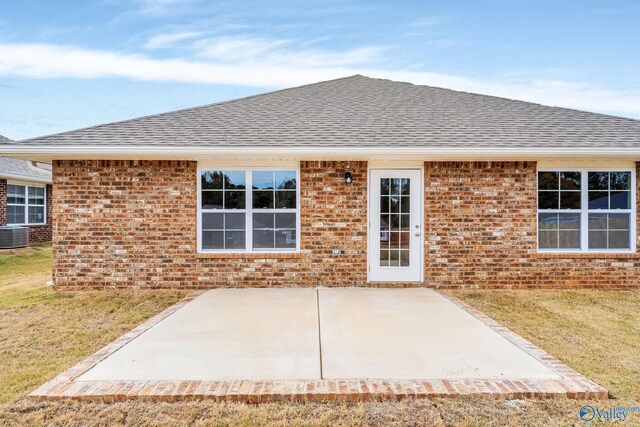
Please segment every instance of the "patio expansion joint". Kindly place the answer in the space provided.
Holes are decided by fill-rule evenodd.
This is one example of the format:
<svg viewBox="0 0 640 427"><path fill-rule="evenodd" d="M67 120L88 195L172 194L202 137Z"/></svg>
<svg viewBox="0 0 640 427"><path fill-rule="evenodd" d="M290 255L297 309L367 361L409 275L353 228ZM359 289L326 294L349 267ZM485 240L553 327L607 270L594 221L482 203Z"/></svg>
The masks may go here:
<svg viewBox="0 0 640 427"><path fill-rule="evenodd" d="M500 399L518 399L530 397L593 399L608 398L608 391L562 363L557 359L484 314L458 299L449 295L444 296L543 364L559 374L563 379L330 379L322 379L322 355L320 355L321 379L280 380L168 381L163 380L123 381L77 381L79 376L184 306L202 293L197 291L143 323L32 392L28 397L38 400L53 400L66 399L109 402L132 400L176 401L180 400L209 399L217 401L241 401L251 403L282 401L334 401L397 400L407 398L453 397L478 397ZM321 349L319 294L316 288L319 343Z"/></svg>

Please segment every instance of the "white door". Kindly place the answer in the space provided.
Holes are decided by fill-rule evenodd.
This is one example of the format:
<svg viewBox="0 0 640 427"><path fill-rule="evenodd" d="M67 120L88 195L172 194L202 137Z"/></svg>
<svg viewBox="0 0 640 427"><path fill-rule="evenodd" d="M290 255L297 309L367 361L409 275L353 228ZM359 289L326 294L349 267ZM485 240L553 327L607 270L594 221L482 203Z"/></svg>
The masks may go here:
<svg viewBox="0 0 640 427"><path fill-rule="evenodd" d="M423 196L422 187L422 172L418 170L370 170L369 212L369 251L368 255L369 271L369 281L383 281L400 282L421 281L423 265L422 256L422 217L421 213Z"/></svg>

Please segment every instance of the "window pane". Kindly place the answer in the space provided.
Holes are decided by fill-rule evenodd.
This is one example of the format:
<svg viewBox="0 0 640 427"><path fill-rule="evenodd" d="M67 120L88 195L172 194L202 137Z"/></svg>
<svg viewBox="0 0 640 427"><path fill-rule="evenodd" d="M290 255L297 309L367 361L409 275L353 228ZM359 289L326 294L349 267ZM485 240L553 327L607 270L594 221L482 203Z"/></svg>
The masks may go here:
<svg viewBox="0 0 640 427"><path fill-rule="evenodd" d="M400 195L400 189L401 183L399 178L390 178L390 193L392 196L395 195Z"/></svg>
<svg viewBox="0 0 640 427"><path fill-rule="evenodd" d="M23 206L7 206L7 224L21 224L25 223L25 211Z"/></svg>
<svg viewBox="0 0 640 427"><path fill-rule="evenodd" d="M558 228L558 214L554 213L539 213L538 230L554 230Z"/></svg>
<svg viewBox="0 0 640 427"><path fill-rule="evenodd" d="M383 195L389 195L390 193L390 179L388 178L381 178L380 183L381 185L380 190L380 194Z"/></svg>
<svg viewBox="0 0 640 427"><path fill-rule="evenodd" d="M285 228L296 229L296 213L285 213L283 214L276 214L275 225L276 228Z"/></svg>
<svg viewBox="0 0 640 427"><path fill-rule="evenodd" d="M387 196L381 196L381 203L380 212L383 213L388 213L389 211L389 197Z"/></svg>
<svg viewBox="0 0 640 427"><path fill-rule="evenodd" d="M45 190L44 188L36 187L29 187L28 192L28 203L32 205L44 205L45 203L45 199L44 194Z"/></svg>
<svg viewBox="0 0 640 427"><path fill-rule="evenodd" d="M559 172L538 172L538 190L555 190L559 189Z"/></svg>
<svg viewBox="0 0 640 427"><path fill-rule="evenodd" d="M554 230L555 231L550 231L540 230L539 233L538 245L540 249L558 249L558 232Z"/></svg>
<svg viewBox="0 0 640 427"><path fill-rule="evenodd" d="M608 202L609 196L608 198L609 193L605 191L604 192L600 191L588 191L589 206L588 204L589 209L608 209Z"/></svg>
<svg viewBox="0 0 640 427"><path fill-rule="evenodd" d="M222 231L203 231L202 236L202 249L224 249L224 240Z"/></svg>
<svg viewBox="0 0 640 427"><path fill-rule="evenodd" d="M7 203L12 204L25 204L26 200L25 194L25 186L9 185L7 187Z"/></svg>
<svg viewBox="0 0 640 427"><path fill-rule="evenodd" d="M274 248L274 230L253 230L253 248L258 249L263 249Z"/></svg>
<svg viewBox="0 0 640 427"><path fill-rule="evenodd" d="M275 209L296 209L296 191L276 191L275 194Z"/></svg>
<svg viewBox="0 0 640 427"><path fill-rule="evenodd" d="M387 250L380 250L380 266L384 267L389 266L389 251Z"/></svg>
<svg viewBox="0 0 640 427"><path fill-rule="evenodd" d="M275 214L271 213L253 213L253 229L261 229L268 228L270 229L274 228L274 220Z"/></svg>
<svg viewBox="0 0 640 427"><path fill-rule="evenodd" d="M564 249L580 249L580 231L565 231L561 230L559 233L559 248Z"/></svg>
<svg viewBox="0 0 640 427"><path fill-rule="evenodd" d="M401 198L401 212L406 213L410 213L410 197L408 196L404 196L402 197Z"/></svg>
<svg viewBox="0 0 640 427"><path fill-rule="evenodd" d="M400 215L401 219L401 227L400 225L401 230L408 231L410 230L410 215L408 214L403 214L405 215Z"/></svg>
<svg viewBox="0 0 640 427"><path fill-rule="evenodd" d="M393 231L399 231L400 229L400 215L398 214L391 214L390 217L390 230Z"/></svg>
<svg viewBox="0 0 640 427"><path fill-rule="evenodd" d="M224 171L224 189L246 189L246 175L245 171Z"/></svg>
<svg viewBox="0 0 640 427"><path fill-rule="evenodd" d="M224 179L223 175L221 171L203 171L201 177L201 185L202 189L223 189L223 185Z"/></svg>
<svg viewBox="0 0 640 427"><path fill-rule="evenodd" d="M560 189L565 190L581 190L581 172L561 172L560 177Z"/></svg>
<svg viewBox="0 0 640 427"><path fill-rule="evenodd" d="M559 209L559 200L558 196L559 192L553 191L539 191L538 194L538 209Z"/></svg>
<svg viewBox="0 0 640 427"><path fill-rule="evenodd" d="M610 190L631 190L631 172L610 172Z"/></svg>
<svg viewBox="0 0 640 427"><path fill-rule="evenodd" d="M389 234L389 247L392 249L401 247L400 246L400 232L395 231L390 231Z"/></svg>
<svg viewBox="0 0 640 427"><path fill-rule="evenodd" d="M254 171L252 174L252 187L255 189L274 189L274 171Z"/></svg>
<svg viewBox="0 0 640 427"><path fill-rule="evenodd" d="M224 209L245 209L245 199L246 201L245 191L224 191Z"/></svg>
<svg viewBox="0 0 640 427"><path fill-rule="evenodd" d="M253 209L272 209L274 206L274 191L253 191Z"/></svg>
<svg viewBox="0 0 640 427"><path fill-rule="evenodd" d="M404 178L402 179L401 180L401 195L408 196L410 195L410 179L408 178Z"/></svg>
<svg viewBox="0 0 640 427"><path fill-rule="evenodd" d="M29 214L28 222L32 224L35 223L44 223L45 220L44 215L44 207L42 206L32 206L28 207L28 216Z"/></svg>
<svg viewBox="0 0 640 427"><path fill-rule="evenodd" d="M389 211L392 213L396 213L400 212L400 197L398 196L391 196L389 199Z"/></svg>
<svg viewBox="0 0 640 427"><path fill-rule="evenodd" d="M296 189L296 171L275 171L275 183L277 189Z"/></svg>
<svg viewBox="0 0 640 427"><path fill-rule="evenodd" d="M225 231L225 249L245 249L245 231Z"/></svg>
<svg viewBox="0 0 640 427"><path fill-rule="evenodd" d="M275 247L278 248L291 249L295 249L296 245L296 234L295 230L275 230Z"/></svg>
<svg viewBox="0 0 640 427"><path fill-rule="evenodd" d="M225 230L245 230L245 213L224 213L225 219Z"/></svg>
<svg viewBox="0 0 640 427"><path fill-rule="evenodd" d="M609 190L609 172L588 172L588 186L589 190Z"/></svg>
<svg viewBox="0 0 640 427"><path fill-rule="evenodd" d="M400 251L398 250L390 250L389 253L389 266L399 266Z"/></svg>
<svg viewBox="0 0 640 427"><path fill-rule="evenodd" d="M223 214L219 213L202 213L202 229L209 229L220 230L224 228L223 221Z"/></svg>
<svg viewBox="0 0 640 427"><path fill-rule="evenodd" d="M610 231L608 237L609 249L629 249L630 245L629 236L629 231Z"/></svg>
<svg viewBox="0 0 640 427"><path fill-rule="evenodd" d="M223 191L202 191L202 209L223 209Z"/></svg>
<svg viewBox="0 0 640 427"><path fill-rule="evenodd" d="M629 230L630 218L630 214L608 214L608 225L610 229L625 230Z"/></svg>
<svg viewBox="0 0 640 427"><path fill-rule="evenodd" d="M588 217L588 224L589 230L607 230L607 214L594 214L590 213Z"/></svg>
<svg viewBox="0 0 640 427"><path fill-rule="evenodd" d="M607 249L607 231L589 231L588 236L589 234L589 249Z"/></svg>
<svg viewBox="0 0 640 427"><path fill-rule="evenodd" d="M405 266L405 267L410 265L410 250L402 250L400 253L400 266Z"/></svg>
<svg viewBox="0 0 640 427"><path fill-rule="evenodd" d="M631 191L611 191L610 194L610 209L630 209L630 201Z"/></svg>
<svg viewBox="0 0 640 427"><path fill-rule="evenodd" d="M576 213L577 214L567 214L561 213L563 214L558 214L559 229L564 230L580 230L580 214Z"/></svg>
<svg viewBox="0 0 640 427"><path fill-rule="evenodd" d="M580 209L581 205L581 192L572 192L564 191L560 193L560 209Z"/></svg>

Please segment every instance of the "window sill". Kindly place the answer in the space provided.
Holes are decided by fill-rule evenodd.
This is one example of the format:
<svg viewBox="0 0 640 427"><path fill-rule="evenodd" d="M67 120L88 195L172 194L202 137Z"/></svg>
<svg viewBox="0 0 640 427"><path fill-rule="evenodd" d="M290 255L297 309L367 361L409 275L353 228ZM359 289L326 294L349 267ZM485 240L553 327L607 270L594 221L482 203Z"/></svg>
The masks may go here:
<svg viewBox="0 0 640 427"><path fill-rule="evenodd" d="M196 254L196 258L201 259L295 259L301 257L301 252L284 252L280 253L266 252L262 253L258 252L244 253L233 253L211 252L201 252Z"/></svg>
<svg viewBox="0 0 640 427"><path fill-rule="evenodd" d="M559 259L563 258L570 259L640 259L640 253L627 252L611 253L587 253L589 252L582 253L568 252L570 253L554 252L538 252L537 254L538 258L547 259Z"/></svg>
<svg viewBox="0 0 640 427"><path fill-rule="evenodd" d="M5 226L12 227L24 227L41 226L45 226L49 224L45 223L31 223L27 224L23 223L21 224L8 224Z"/></svg>

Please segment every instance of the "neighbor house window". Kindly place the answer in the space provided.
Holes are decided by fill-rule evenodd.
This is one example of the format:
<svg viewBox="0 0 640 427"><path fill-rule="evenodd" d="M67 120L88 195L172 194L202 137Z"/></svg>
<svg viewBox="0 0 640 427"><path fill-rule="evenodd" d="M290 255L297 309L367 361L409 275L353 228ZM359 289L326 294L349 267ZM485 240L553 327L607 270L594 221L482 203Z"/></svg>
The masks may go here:
<svg viewBox="0 0 640 427"><path fill-rule="evenodd" d="M45 215L45 188L43 187L8 184L7 189L7 224L11 225L20 224L44 224L46 220Z"/></svg>
<svg viewBox="0 0 640 427"><path fill-rule="evenodd" d="M216 170L212 169L200 171L200 197L199 204L200 226L200 249L204 251L239 251L244 252L297 251L299 230L298 225L298 171L291 169L276 169Z"/></svg>
<svg viewBox="0 0 640 427"><path fill-rule="evenodd" d="M545 251L629 251L634 248L633 244L635 217L634 201L635 197L633 173L629 170L602 171L586 169L582 170L548 171L538 171L538 249Z"/></svg>

